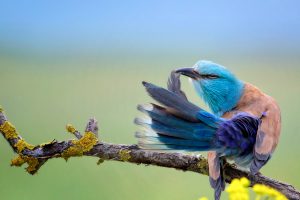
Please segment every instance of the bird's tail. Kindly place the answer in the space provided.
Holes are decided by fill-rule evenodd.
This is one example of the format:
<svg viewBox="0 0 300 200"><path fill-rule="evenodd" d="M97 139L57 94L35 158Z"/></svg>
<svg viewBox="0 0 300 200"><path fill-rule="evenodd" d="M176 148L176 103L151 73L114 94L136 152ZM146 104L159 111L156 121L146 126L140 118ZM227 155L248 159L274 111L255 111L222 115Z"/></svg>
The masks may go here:
<svg viewBox="0 0 300 200"><path fill-rule="evenodd" d="M205 111L187 100L181 96L173 92L149 83L142 82L150 96L163 106L160 106L155 104L139 105L138 110L148 115L144 118L136 118L135 123L143 127L136 135L140 147L145 149L164 150L175 150L198 151L216 150L219 146L218 140L216 139L217 135L217 131L220 125L225 120Z"/></svg>

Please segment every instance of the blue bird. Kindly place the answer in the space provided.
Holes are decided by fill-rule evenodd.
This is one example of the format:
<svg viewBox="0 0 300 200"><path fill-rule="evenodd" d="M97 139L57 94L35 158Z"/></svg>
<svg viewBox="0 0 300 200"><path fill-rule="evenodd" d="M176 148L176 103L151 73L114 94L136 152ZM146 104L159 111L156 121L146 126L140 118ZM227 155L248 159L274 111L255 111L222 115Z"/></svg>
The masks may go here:
<svg viewBox="0 0 300 200"><path fill-rule="evenodd" d="M215 191L215 199L220 199L221 193L225 187L225 183L222 172L222 167L223 161L233 162L239 167L248 170L253 174L258 173L261 168L267 163L278 143L281 126L281 118L279 106L273 98L265 94L256 87L237 78L226 68L218 64L208 61L198 61L193 68L183 68L171 73L168 84L168 90L143 81L143 83L149 95L162 105L151 104L138 106L138 110L146 114L149 118L136 118L135 123L144 127L136 135L140 147L144 149L159 150L169 150L194 152L203 151L209 151L208 156L210 183ZM184 75L190 78L197 93L211 109L212 113L206 111L188 101L185 94L180 88L179 75Z"/></svg>

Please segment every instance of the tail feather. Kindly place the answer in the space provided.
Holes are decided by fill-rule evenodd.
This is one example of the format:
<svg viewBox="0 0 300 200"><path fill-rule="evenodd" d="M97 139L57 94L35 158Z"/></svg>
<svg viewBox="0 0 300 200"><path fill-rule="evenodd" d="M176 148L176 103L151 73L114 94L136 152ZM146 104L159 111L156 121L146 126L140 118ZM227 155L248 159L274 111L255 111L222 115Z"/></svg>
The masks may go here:
<svg viewBox="0 0 300 200"><path fill-rule="evenodd" d="M175 116L167 112L167 110L160 107L156 105L140 105L139 110L143 112L149 116L146 118L136 118L135 123L143 127L143 129L135 134L138 139L138 143L140 147L144 149L165 150L174 150L197 151L206 151L210 150L215 149L214 140L216 133L216 129L209 126L203 123L199 122L200 123L189 122Z"/></svg>
<svg viewBox="0 0 300 200"><path fill-rule="evenodd" d="M143 126L146 130L151 130L155 132L160 135L165 136L174 137L182 139L206 140L210 140L213 138L212 135L215 131L211 130L205 131L200 131L198 135L196 132L196 134L186 129L181 129L163 124L157 121L152 120L150 123L148 121L141 118L136 118L135 121L136 124L139 125Z"/></svg>
<svg viewBox="0 0 300 200"><path fill-rule="evenodd" d="M204 141L197 141L181 139L172 137L164 136L156 137L151 136L147 136L140 132L137 132L136 135L139 141L138 144L141 148L145 149L168 150L178 150L199 151L204 151L212 149L211 145Z"/></svg>
<svg viewBox="0 0 300 200"><path fill-rule="evenodd" d="M144 112L151 118L136 118L135 121L136 124L152 130L156 132L160 135L165 135L173 137L177 137L182 139L201 140L206 140L211 141L214 137L216 129L209 126L203 123L198 123L188 122L174 116L170 114L165 110L155 110L156 105L154 103L152 111L148 108L151 106L146 106L147 112ZM139 106L139 110L145 110L144 106Z"/></svg>
<svg viewBox="0 0 300 200"><path fill-rule="evenodd" d="M138 110L144 113L150 117L152 119L159 121L163 123L171 126L182 127L189 127L196 123L190 123L184 120L178 120L178 117L168 113L167 109L157 105L153 104L148 104L144 105L138 105ZM188 128L191 129L193 128Z"/></svg>
<svg viewBox="0 0 300 200"><path fill-rule="evenodd" d="M154 99L163 105L167 107L167 108L172 114L189 121L194 122L202 122L212 127L217 128L219 125L223 120L210 113L209 113L197 106L184 99L180 96L175 93L154 85L150 83L144 82L143 83L149 95Z"/></svg>
<svg viewBox="0 0 300 200"><path fill-rule="evenodd" d="M187 146L202 147L209 146L207 142L206 141L202 141L188 140L172 137L164 136L157 137L149 136L144 136L143 133L137 132L136 135L137 138L144 139L143 143L148 144L160 144L173 145L175 144L181 146Z"/></svg>
<svg viewBox="0 0 300 200"><path fill-rule="evenodd" d="M139 147L146 150L156 150L161 151L159 150L166 151L166 150L173 151L177 151L175 152L182 151L194 152L199 151L208 151L212 149L209 147L200 147L196 146L192 147L188 146L175 145L157 144L144 144L140 142L138 143Z"/></svg>
<svg viewBox="0 0 300 200"><path fill-rule="evenodd" d="M148 105L138 105L138 109L148 115L152 119L146 121L139 118L136 119L136 123L140 125L146 125L159 133L164 134L167 129L170 133L168 135L185 139L207 140L211 140L213 134L216 130L214 128L210 127L203 123L195 123L186 121L175 116L171 114L165 109L161 107L154 104Z"/></svg>
<svg viewBox="0 0 300 200"><path fill-rule="evenodd" d="M192 104L188 103L179 96L178 95L163 88L159 87L156 86L150 83L144 82L143 83L149 95L154 99L163 105L169 108L171 112L175 112L172 114L178 115L178 117L180 117L189 121L197 122L199 121L196 116L200 108Z"/></svg>

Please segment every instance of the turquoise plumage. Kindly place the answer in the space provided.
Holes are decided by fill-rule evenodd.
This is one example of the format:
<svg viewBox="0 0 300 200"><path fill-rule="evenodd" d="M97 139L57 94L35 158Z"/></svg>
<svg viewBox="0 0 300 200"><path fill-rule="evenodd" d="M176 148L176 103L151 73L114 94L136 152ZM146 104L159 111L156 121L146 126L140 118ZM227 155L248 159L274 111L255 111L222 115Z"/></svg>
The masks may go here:
<svg viewBox="0 0 300 200"><path fill-rule="evenodd" d="M222 66L209 61L200 61L195 64L194 70L201 72L202 78L200 82L198 79L192 79L192 82L198 95L205 101L215 115L222 116L226 112L231 110L235 107L242 95L244 86L244 83L236 78L232 73ZM213 75L216 77L205 78Z"/></svg>

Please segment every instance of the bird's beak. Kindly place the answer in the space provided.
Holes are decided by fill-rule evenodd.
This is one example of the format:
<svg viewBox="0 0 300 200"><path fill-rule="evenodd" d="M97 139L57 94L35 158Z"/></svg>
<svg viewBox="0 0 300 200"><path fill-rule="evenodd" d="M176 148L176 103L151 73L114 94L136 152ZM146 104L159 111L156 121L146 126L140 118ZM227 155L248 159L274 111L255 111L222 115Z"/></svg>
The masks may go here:
<svg viewBox="0 0 300 200"><path fill-rule="evenodd" d="M189 77L193 79L198 79L200 78L200 74L193 68L180 68L179 70L178 68L175 72Z"/></svg>

